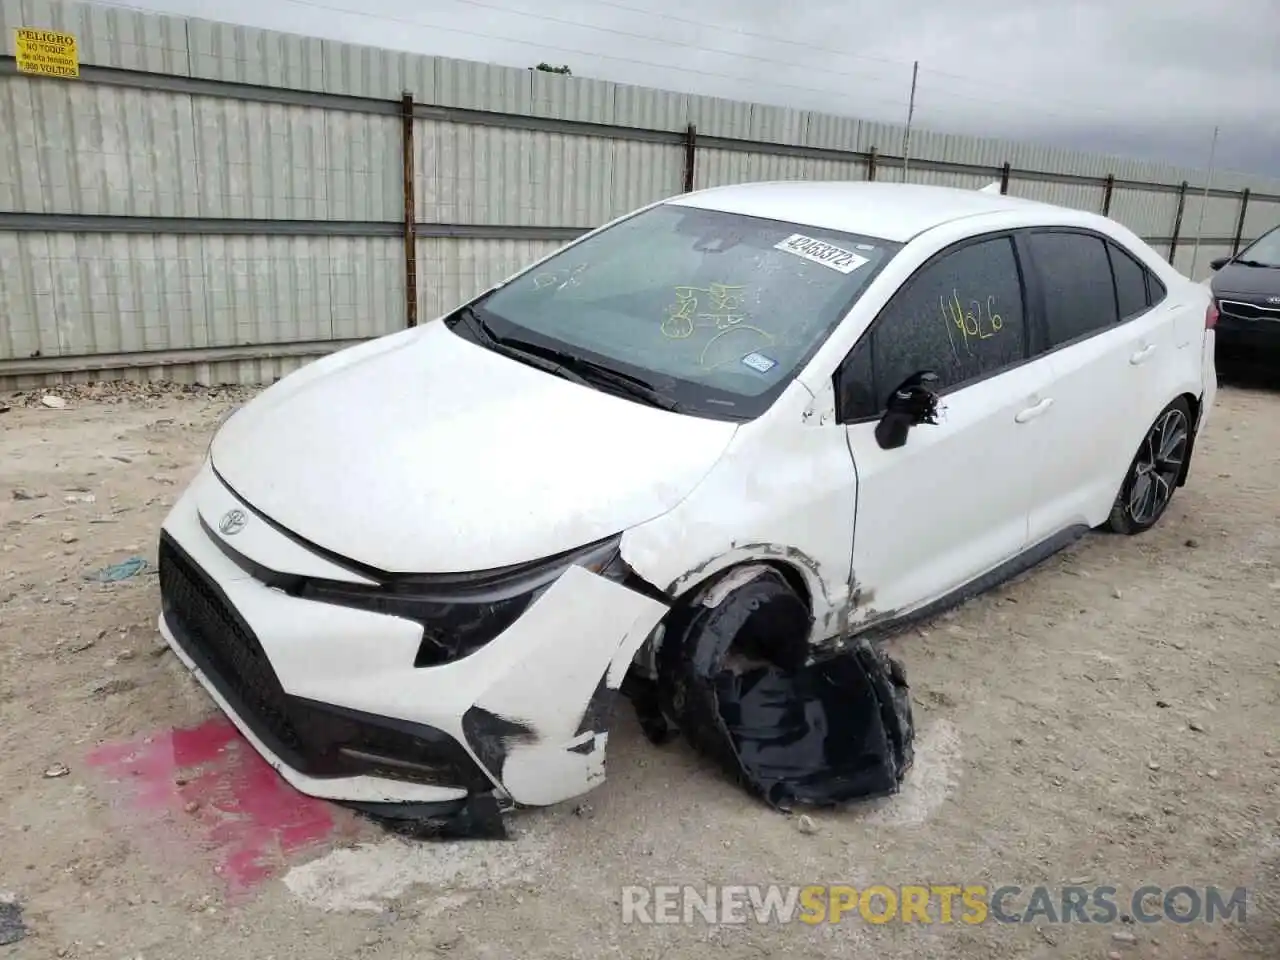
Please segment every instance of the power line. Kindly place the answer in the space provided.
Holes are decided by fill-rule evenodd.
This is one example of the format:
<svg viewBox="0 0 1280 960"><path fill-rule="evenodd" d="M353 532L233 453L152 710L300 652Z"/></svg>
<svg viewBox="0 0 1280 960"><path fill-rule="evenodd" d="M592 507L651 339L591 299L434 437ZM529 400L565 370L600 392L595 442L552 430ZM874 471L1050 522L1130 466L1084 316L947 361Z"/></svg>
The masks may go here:
<svg viewBox="0 0 1280 960"><path fill-rule="evenodd" d="M910 61L854 53L836 48L712 23L636 6L616 0L591 0L591 6L604 6L642 14L646 16L737 35L770 43L783 44L811 52L819 52L852 60L859 60L900 67L905 75L915 64ZM977 85L983 85L997 90L1014 91L1012 86L993 83L987 78L982 78L938 70L921 65L918 72ZM1077 106L1067 101L1057 100L1058 105ZM1040 107L1042 102L1025 105ZM473 0L455 0L455 2L473 2Z"/></svg>
<svg viewBox="0 0 1280 960"><path fill-rule="evenodd" d="M307 8L389 22L397 23L415 28L469 36L491 41L500 41L533 48L545 53L550 46L563 53L641 66L653 69L693 74L736 82L788 88L805 92L848 98L848 91L791 84L783 81L728 74L672 64L667 64L573 48L558 44L549 44L490 33L474 31L383 14L379 14L308 0L279 0L283 2ZM881 97L859 97L859 103L884 103L900 109L906 106L906 100ZM101 5L148 13L161 12L154 9L142 8L113 0L91 0ZM634 35L639 38L661 43L667 42Z"/></svg>
<svg viewBox="0 0 1280 960"><path fill-rule="evenodd" d="M554 23L669 46L686 48L703 53L714 53L747 59L769 64L793 68L799 65L774 58L652 36L615 28L586 23L580 21L557 17L541 12L529 12L479 0L449 0L455 3L533 19L546 23ZM822 74L849 77L855 79L880 83L902 83L898 79L851 71L835 70L824 68Z"/></svg>
<svg viewBox="0 0 1280 960"><path fill-rule="evenodd" d="M674 21L737 34L770 42L780 42L806 49L844 57L903 67L903 78L893 78L852 71L822 68L822 75L847 77L865 82L903 84L909 79L913 86L919 73L926 73L974 84L985 84L990 81L921 67L917 61L907 62L847 53L831 48L769 36L648 10L622 3L592 0L593 5L611 6ZM512 8L482 0L449 0L455 3L558 24L664 45L741 58L793 69L796 64L770 57L668 39ZM999 104L1015 104L1035 108L1038 112L1065 117L1069 115L1044 110L1043 100L1034 103L1000 98L987 98L987 102ZM1109 116L1113 115L1101 109L1072 103L1071 108ZM947 91L948 95L976 101L983 100L972 95ZM1059 106L1067 106L1066 101L1059 101ZM1011 89L994 85L994 89Z"/></svg>
<svg viewBox="0 0 1280 960"><path fill-rule="evenodd" d="M1046 109L1041 101L1019 100L1004 98L980 97L944 88L930 86L926 88L922 83L922 89L934 94L986 104L999 105L1014 105L1033 110L1039 115L1069 119L1076 119L1074 115ZM1102 108L1080 104L1071 104L1072 108L1078 112L1088 113L1114 120L1115 114ZM921 72L925 72L923 67Z"/></svg>
<svg viewBox="0 0 1280 960"><path fill-rule="evenodd" d="M430 30L525 46L545 52L549 46L565 53L742 83L784 88L850 100L848 90L805 86L779 80L737 75L602 53L452 27L417 20L342 7L313 0L282 0L294 5ZM762 56L667 39L518 10L482 0L451 0L461 4L658 44L741 58L786 68L796 68L796 64ZM832 48L718 25L634 6L617 0L592 0L593 4L626 10L654 17L853 59L905 67L915 66L902 61L854 54ZM973 95L924 83L928 78L921 75L920 92L993 105L1012 105L1034 110L1040 115L1072 119L1082 112L1110 119L1115 115L1099 107L1063 101L1048 101L1073 110L1071 114L1046 108L1046 102ZM824 69L822 75L851 77L861 82L898 83L894 79L847 71ZM856 104L884 104L899 110L909 106L906 98L860 97ZM977 85L988 81L919 66L919 75L930 74ZM114 0L92 0L103 5L147 13L158 11ZM931 96L926 96L916 105L927 114L932 112ZM905 77L901 82L905 90L908 81Z"/></svg>
<svg viewBox="0 0 1280 960"><path fill-rule="evenodd" d="M612 0L591 0L591 6L604 6L638 13L651 17L702 27L755 39L794 46L804 49L821 51L846 57L908 68L912 66L911 62L874 56L850 53L801 41L796 41L773 35L764 34L665 13Z"/></svg>

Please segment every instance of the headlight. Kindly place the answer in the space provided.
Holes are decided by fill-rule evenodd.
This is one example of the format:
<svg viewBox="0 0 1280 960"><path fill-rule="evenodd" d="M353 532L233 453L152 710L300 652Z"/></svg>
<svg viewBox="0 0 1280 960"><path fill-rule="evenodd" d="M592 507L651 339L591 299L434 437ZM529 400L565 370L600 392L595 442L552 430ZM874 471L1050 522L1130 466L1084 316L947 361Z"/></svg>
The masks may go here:
<svg viewBox="0 0 1280 960"><path fill-rule="evenodd" d="M398 577L380 585L368 587L325 580L305 580L296 591L299 597L405 618L421 624L425 633L414 665L422 667L446 663L469 655L510 627L540 595L571 566L576 565L621 584L632 575L619 553L620 534L580 549L528 564L479 573Z"/></svg>

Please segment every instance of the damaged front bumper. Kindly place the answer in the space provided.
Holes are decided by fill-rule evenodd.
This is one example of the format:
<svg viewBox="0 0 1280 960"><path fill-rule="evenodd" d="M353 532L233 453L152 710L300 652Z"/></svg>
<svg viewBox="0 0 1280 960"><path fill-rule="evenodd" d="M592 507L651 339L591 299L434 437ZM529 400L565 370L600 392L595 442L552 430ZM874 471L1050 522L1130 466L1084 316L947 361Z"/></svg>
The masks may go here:
<svg viewBox="0 0 1280 960"><path fill-rule="evenodd" d="M164 523L160 545L161 631L176 653L260 754L290 783L304 793L349 804L372 814L446 823L473 822L475 833L489 833L501 806L554 804L590 790L604 779L604 756L615 697L635 653L667 611L666 604L576 566L569 567L505 631L465 658L433 666L414 666L424 634L421 625L403 618L296 597L253 576L245 566L307 576L351 577L315 553L303 555L298 542L253 515L206 465ZM219 519L240 510L254 526L229 549L218 533ZM235 560L247 553L252 565Z"/></svg>

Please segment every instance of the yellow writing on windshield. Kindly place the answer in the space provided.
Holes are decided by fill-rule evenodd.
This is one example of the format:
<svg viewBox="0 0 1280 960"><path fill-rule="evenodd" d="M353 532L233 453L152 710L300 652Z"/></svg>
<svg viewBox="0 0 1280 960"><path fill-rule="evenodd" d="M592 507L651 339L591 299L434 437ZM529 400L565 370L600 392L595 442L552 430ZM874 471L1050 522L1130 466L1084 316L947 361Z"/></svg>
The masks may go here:
<svg viewBox="0 0 1280 960"><path fill-rule="evenodd" d="M741 323L746 317L743 307L745 302L744 285L729 285L713 283L706 287L680 286L674 287L675 303L668 307L661 326L663 335L672 339L685 339L692 336L696 327L710 325L721 331Z"/></svg>
<svg viewBox="0 0 1280 960"><path fill-rule="evenodd" d="M740 353L736 352L715 362L709 362L710 349L730 334L737 332L750 332L758 338L757 345L774 343L775 339L773 335L747 322L746 299L746 285L733 285L712 283L705 287L685 285L673 287L675 301L666 308L661 326L661 333L669 339L680 340L690 339L699 328L714 331L700 352L697 366L708 371L740 358Z"/></svg>
<svg viewBox="0 0 1280 960"><path fill-rule="evenodd" d="M740 354L735 351L732 355L713 363L708 363L708 355L712 346L730 334L737 332L747 332L756 334L763 339L763 344L757 343L757 348L762 345L772 345L776 339L770 334L756 327L744 324L724 329L712 336L705 345L699 356L698 365L708 371L740 358Z"/></svg>
<svg viewBox="0 0 1280 960"><path fill-rule="evenodd" d="M941 312L954 348L955 340L952 327L958 330L967 350L971 340L983 340L991 338L1003 328L1003 319L996 310L996 298L992 296L987 297L985 303L976 299L969 301L967 308L962 304L957 291L953 289L950 299L940 295L939 302Z"/></svg>

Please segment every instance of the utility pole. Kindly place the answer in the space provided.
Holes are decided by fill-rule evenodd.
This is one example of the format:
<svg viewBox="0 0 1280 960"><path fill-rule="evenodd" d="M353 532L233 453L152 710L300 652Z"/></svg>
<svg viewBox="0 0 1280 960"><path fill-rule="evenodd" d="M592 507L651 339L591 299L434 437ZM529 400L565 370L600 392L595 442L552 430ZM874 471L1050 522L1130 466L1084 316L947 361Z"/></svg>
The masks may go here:
<svg viewBox="0 0 1280 960"><path fill-rule="evenodd" d="M1203 225L1206 210L1213 176L1216 153L1216 148L1219 132L1219 127L1215 125L1211 145L1208 172L1200 209L1191 265L1188 276L1194 280Z"/></svg>
<svg viewBox="0 0 1280 960"><path fill-rule="evenodd" d="M911 86L907 117L906 128L904 132L903 149L903 183L907 181L910 147L910 142L917 86L919 61L914 61L913 65Z"/></svg>

